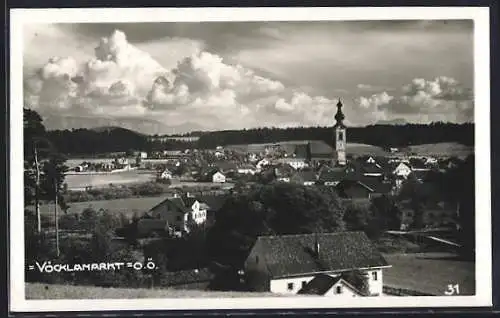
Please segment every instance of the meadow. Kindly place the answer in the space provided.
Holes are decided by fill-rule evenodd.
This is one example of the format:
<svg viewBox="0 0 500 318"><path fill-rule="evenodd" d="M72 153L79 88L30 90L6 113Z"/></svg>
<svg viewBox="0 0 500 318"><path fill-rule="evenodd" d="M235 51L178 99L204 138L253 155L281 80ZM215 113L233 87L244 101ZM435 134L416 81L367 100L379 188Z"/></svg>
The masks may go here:
<svg viewBox="0 0 500 318"><path fill-rule="evenodd" d="M225 292L197 290L163 289L137 289L115 288L109 288L86 286L56 285L37 283L25 283L25 295L26 299L124 299L147 298L224 298L247 297L290 297L295 295L285 295L269 293L239 292Z"/></svg>
<svg viewBox="0 0 500 318"><path fill-rule="evenodd" d="M412 254L395 254L383 255L392 268L384 270L384 284L392 287L409 289L431 294L436 295L443 296L449 284L459 284L460 295L475 295L475 266L474 262L461 260L455 255L450 253L416 253Z"/></svg>
<svg viewBox="0 0 500 318"><path fill-rule="evenodd" d="M164 195L162 196L132 198L109 200L105 200L81 202L73 202L68 204L69 206L67 213L70 214L80 213L87 208L91 208L97 211L101 209L109 211L111 213L122 213L130 218L136 213L141 214L147 211L171 195ZM54 210L55 208L54 203L40 204L40 211L42 215L47 215L49 219L54 217ZM30 210L33 210L33 207L29 207ZM63 212L59 212L60 216Z"/></svg>
<svg viewBox="0 0 500 318"><path fill-rule="evenodd" d="M140 170L133 170L129 171L105 174L67 174L65 177L65 182L68 186L68 190L82 190L88 187L105 187L110 185L108 184L125 184L146 182L155 180L156 176L155 174L150 172L146 173Z"/></svg>

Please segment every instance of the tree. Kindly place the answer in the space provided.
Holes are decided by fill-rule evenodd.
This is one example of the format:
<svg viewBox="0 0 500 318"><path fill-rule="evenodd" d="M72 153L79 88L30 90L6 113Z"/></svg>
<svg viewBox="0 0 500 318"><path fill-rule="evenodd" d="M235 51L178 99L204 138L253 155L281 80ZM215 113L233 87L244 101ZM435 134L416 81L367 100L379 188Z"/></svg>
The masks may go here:
<svg viewBox="0 0 500 318"><path fill-rule="evenodd" d="M344 229L343 212L337 196L329 195L313 187L282 183L277 183L255 187L246 193L238 193L228 198L217 214L217 221L207 234L207 244L211 258L219 263L236 268L240 267L258 236L266 235L303 234L318 232L332 232Z"/></svg>
<svg viewBox="0 0 500 318"><path fill-rule="evenodd" d="M25 197L25 205L35 203L35 211L38 221L38 231L41 232L41 225L39 207L40 200L44 200L57 202L64 210L66 207L62 194L64 190L63 184L64 178L64 173L68 168L64 165L66 158L57 152L53 144L47 137L47 133L43 124L41 116L36 112L24 107L23 112L24 136L24 175Z"/></svg>

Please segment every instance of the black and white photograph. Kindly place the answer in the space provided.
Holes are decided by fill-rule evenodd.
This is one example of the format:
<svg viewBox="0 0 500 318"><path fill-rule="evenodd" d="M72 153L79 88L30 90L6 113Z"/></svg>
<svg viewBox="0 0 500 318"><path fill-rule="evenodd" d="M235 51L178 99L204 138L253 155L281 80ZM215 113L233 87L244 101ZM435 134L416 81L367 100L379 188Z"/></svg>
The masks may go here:
<svg viewBox="0 0 500 318"><path fill-rule="evenodd" d="M357 8L65 9L11 10L10 199L10 262L11 306L20 311L95 310L396 307L491 306L491 232L489 126L489 8Z"/></svg>

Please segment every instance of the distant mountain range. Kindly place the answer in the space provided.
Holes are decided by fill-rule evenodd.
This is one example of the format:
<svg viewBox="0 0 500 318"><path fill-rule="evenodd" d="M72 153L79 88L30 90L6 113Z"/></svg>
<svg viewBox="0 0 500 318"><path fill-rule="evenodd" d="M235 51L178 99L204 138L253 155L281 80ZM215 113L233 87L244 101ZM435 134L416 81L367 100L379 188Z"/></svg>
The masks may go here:
<svg viewBox="0 0 500 318"><path fill-rule="evenodd" d="M377 123L376 121L376 125L405 125L409 123L403 118L395 118L397 119L387 120L379 120Z"/></svg>
<svg viewBox="0 0 500 318"><path fill-rule="evenodd" d="M41 114L45 127L49 130L67 130L85 128L90 129L95 128L99 129L114 128L119 127L135 131L143 134L150 135L159 134L157 135L176 134L181 134L193 131L201 131L205 128L195 123L189 122L177 125L170 125L154 120L140 118L118 117L97 117L75 116L70 116L53 114L47 115Z"/></svg>

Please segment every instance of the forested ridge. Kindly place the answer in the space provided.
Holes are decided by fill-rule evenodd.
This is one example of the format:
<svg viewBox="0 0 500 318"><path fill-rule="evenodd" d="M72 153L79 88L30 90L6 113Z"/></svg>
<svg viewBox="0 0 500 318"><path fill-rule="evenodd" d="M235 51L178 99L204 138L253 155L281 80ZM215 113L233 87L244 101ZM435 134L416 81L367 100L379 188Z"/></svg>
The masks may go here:
<svg viewBox="0 0 500 318"><path fill-rule="evenodd" d="M323 140L330 144L333 137L332 127L294 127L292 128L264 128L220 131L197 133L201 137L196 141L191 142L174 140L162 141L152 141L151 137L127 129L117 128L101 130L95 129L54 130L47 133L48 137L55 145L60 152L71 155L93 155L112 152L125 152L135 150L150 151L170 149L179 150L190 148L211 149L221 145L263 143L302 140ZM390 147L402 147L412 145L448 142L455 142L469 146L473 146L474 138L474 123L458 124L437 122L426 125L420 124L392 125L372 125L364 127L350 127L347 134L348 142L368 144L385 148Z"/></svg>

